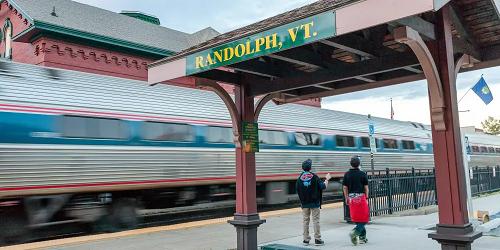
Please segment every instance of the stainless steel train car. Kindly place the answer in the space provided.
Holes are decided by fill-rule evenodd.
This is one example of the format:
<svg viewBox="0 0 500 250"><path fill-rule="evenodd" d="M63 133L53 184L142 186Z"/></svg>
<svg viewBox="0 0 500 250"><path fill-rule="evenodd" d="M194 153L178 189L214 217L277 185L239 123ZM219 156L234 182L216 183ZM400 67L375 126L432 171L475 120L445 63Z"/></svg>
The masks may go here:
<svg viewBox="0 0 500 250"><path fill-rule="evenodd" d="M0 62L0 217L0 228L7 228L0 237L7 238L24 233L28 225L35 227L76 220L94 222L106 215L116 227L132 227L138 223L135 217L136 208L159 208L189 205L195 203L234 199L235 158L228 111L220 99L211 92L165 85L151 86L144 82L10 62ZM270 103L263 109L259 122L260 151L256 156L257 165L258 195L261 201L267 203L284 203L294 192L294 181L300 171L300 162L309 158L313 160L313 169L320 174L328 172L339 178L348 168L348 159L354 154L362 156L365 168L369 168L369 142L367 137L368 123L366 116L293 104L278 106ZM433 168L432 144L430 127L417 123L373 118L376 127L377 149L375 160L375 169L398 168ZM473 164L490 164L500 158L500 141L471 135L470 140L473 146L478 146L480 151L474 153ZM487 146L487 152L481 151L483 146Z"/></svg>

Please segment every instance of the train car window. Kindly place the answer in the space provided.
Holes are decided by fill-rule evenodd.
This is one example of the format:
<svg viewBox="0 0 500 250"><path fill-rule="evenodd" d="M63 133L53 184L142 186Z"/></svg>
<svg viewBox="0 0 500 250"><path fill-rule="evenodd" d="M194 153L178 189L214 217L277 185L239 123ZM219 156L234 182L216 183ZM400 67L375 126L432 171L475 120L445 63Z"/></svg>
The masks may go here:
<svg viewBox="0 0 500 250"><path fill-rule="evenodd" d="M496 153L500 154L500 148L497 148L495 149Z"/></svg>
<svg viewBox="0 0 500 250"><path fill-rule="evenodd" d="M127 128L125 123L121 120L116 119L100 118L91 117L69 116L62 116L62 136L72 138L82 138L105 139L127 139L128 137Z"/></svg>
<svg viewBox="0 0 500 250"><path fill-rule="evenodd" d="M393 139L383 139L384 147L384 148L389 149L396 149L398 148L397 141Z"/></svg>
<svg viewBox="0 0 500 250"><path fill-rule="evenodd" d="M288 145L288 138L286 133L282 131L263 130L259 130L259 143L263 144L276 145Z"/></svg>
<svg viewBox="0 0 500 250"><path fill-rule="evenodd" d="M311 133L307 133L297 132L299 133L295 133L295 138L296 142L298 145L307 146L316 146L321 144L320 140L320 136L319 134Z"/></svg>
<svg viewBox="0 0 500 250"><path fill-rule="evenodd" d="M233 135L232 128L222 127L214 127L211 126L207 127L207 133L205 136L207 142L214 143L232 143L233 141Z"/></svg>
<svg viewBox="0 0 500 250"><path fill-rule="evenodd" d="M410 150L414 150L415 148L415 142L413 141L403 140L402 143L403 149Z"/></svg>
<svg viewBox="0 0 500 250"><path fill-rule="evenodd" d="M495 151L494 147L488 147L489 154L490 153L495 153Z"/></svg>
<svg viewBox="0 0 500 250"><path fill-rule="evenodd" d="M480 152L483 153L487 153L488 152L487 147L483 146L480 147Z"/></svg>
<svg viewBox="0 0 500 250"><path fill-rule="evenodd" d="M346 136L338 135L337 134L336 139L337 146L342 147L355 147L354 138L353 136Z"/></svg>
<svg viewBox="0 0 500 250"><path fill-rule="evenodd" d="M366 148L370 148L370 142L369 137L363 137L361 138L362 146L362 147ZM380 147L379 142L379 140L377 139L375 139L377 149L378 148Z"/></svg>
<svg viewBox="0 0 500 250"><path fill-rule="evenodd" d="M480 150L478 146L472 146L472 152L480 152Z"/></svg>
<svg viewBox="0 0 500 250"><path fill-rule="evenodd" d="M143 133L144 139L148 140L163 141L178 141L187 142L194 141L195 137L194 130L192 126L185 124L164 123L156 122L144 122Z"/></svg>

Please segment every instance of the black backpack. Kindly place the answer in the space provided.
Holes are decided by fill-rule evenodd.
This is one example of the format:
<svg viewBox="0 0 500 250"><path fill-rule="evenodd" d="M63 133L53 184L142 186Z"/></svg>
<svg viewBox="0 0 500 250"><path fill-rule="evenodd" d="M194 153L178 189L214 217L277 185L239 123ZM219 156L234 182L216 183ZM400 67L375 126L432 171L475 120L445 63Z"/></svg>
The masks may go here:
<svg viewBox="0 0 500 250"><path fill-rule="evenodd" d="M297 190L298 195L302 205L306 204L315 203L319 202L321 207L322 199L322 191L319 186L321 180L316 174L309 172L303 172L299 177L296 184Z"/></svg>

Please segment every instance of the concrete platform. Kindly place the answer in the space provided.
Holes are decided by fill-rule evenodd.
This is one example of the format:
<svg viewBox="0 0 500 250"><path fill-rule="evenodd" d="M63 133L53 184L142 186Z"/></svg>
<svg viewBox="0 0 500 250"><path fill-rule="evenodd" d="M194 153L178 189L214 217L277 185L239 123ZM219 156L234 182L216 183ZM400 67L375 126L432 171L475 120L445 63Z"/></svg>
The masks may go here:
<svg viewBox="0 0 500 250"><path fill-rule="evenodd" d="M326 244L320 247L311 246L307 247L302 245L301 227L301 214L299 209L293 209L266 213L262 214L268 221L259 228L259 242L260 246L279 244L285 249L416 249L439 249L439 245L427 237L429 230L437 221L437 214L395 217L375 217L373 223L367 226L369 243L365 245L352 246L348 237L349 232L353 226L342 222L342 209L337 205L329 205L321 211L321 223L323 239ZM234 227L226 223L226 218L222 219L203 221L170 226L135 230L111 234L89 236L21 245L6 249L35 249L68 250L107 249L113 250L152 249L234 249L236 244ZM474 209L490 210L500 207L500 194L474 199ZM473 249L486 250L500 249L500 237L484 236L473 244Z"/></svg>

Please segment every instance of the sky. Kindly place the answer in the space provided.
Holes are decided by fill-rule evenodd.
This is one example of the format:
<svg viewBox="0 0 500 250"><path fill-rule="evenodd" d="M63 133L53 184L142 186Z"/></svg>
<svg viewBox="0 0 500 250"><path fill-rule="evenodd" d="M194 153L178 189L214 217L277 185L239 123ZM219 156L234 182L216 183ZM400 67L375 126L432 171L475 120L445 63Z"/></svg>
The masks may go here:
<svg viewBox="0 0 500 250"><path fill-rule="evenodd" d="M117 12L122 10L139 11L153 15L159 18L162 26L190 33L197 31L210 26L222 33L235 29L315 1L315 0L220 0L215 1L199 0L108 0L75 0L80 2ZM430 124L429 106L426 81L418 81L392 86L347 94L333 97L323 98L322 107L337 110L362 114L369 114L380 117L390 118L390 98L392 98L396 119ZM472 91L468 92L459 104L459 110L467 112L460 112L460 120L461 126L472 126L481 127L481 122L489 116L500 118L500 67L469 72L460 74L457 80L457 95L459 100L483 75L493 94L494 99L487 107ZM495 0L496 4L500 7L500 0Z"/></svg>

